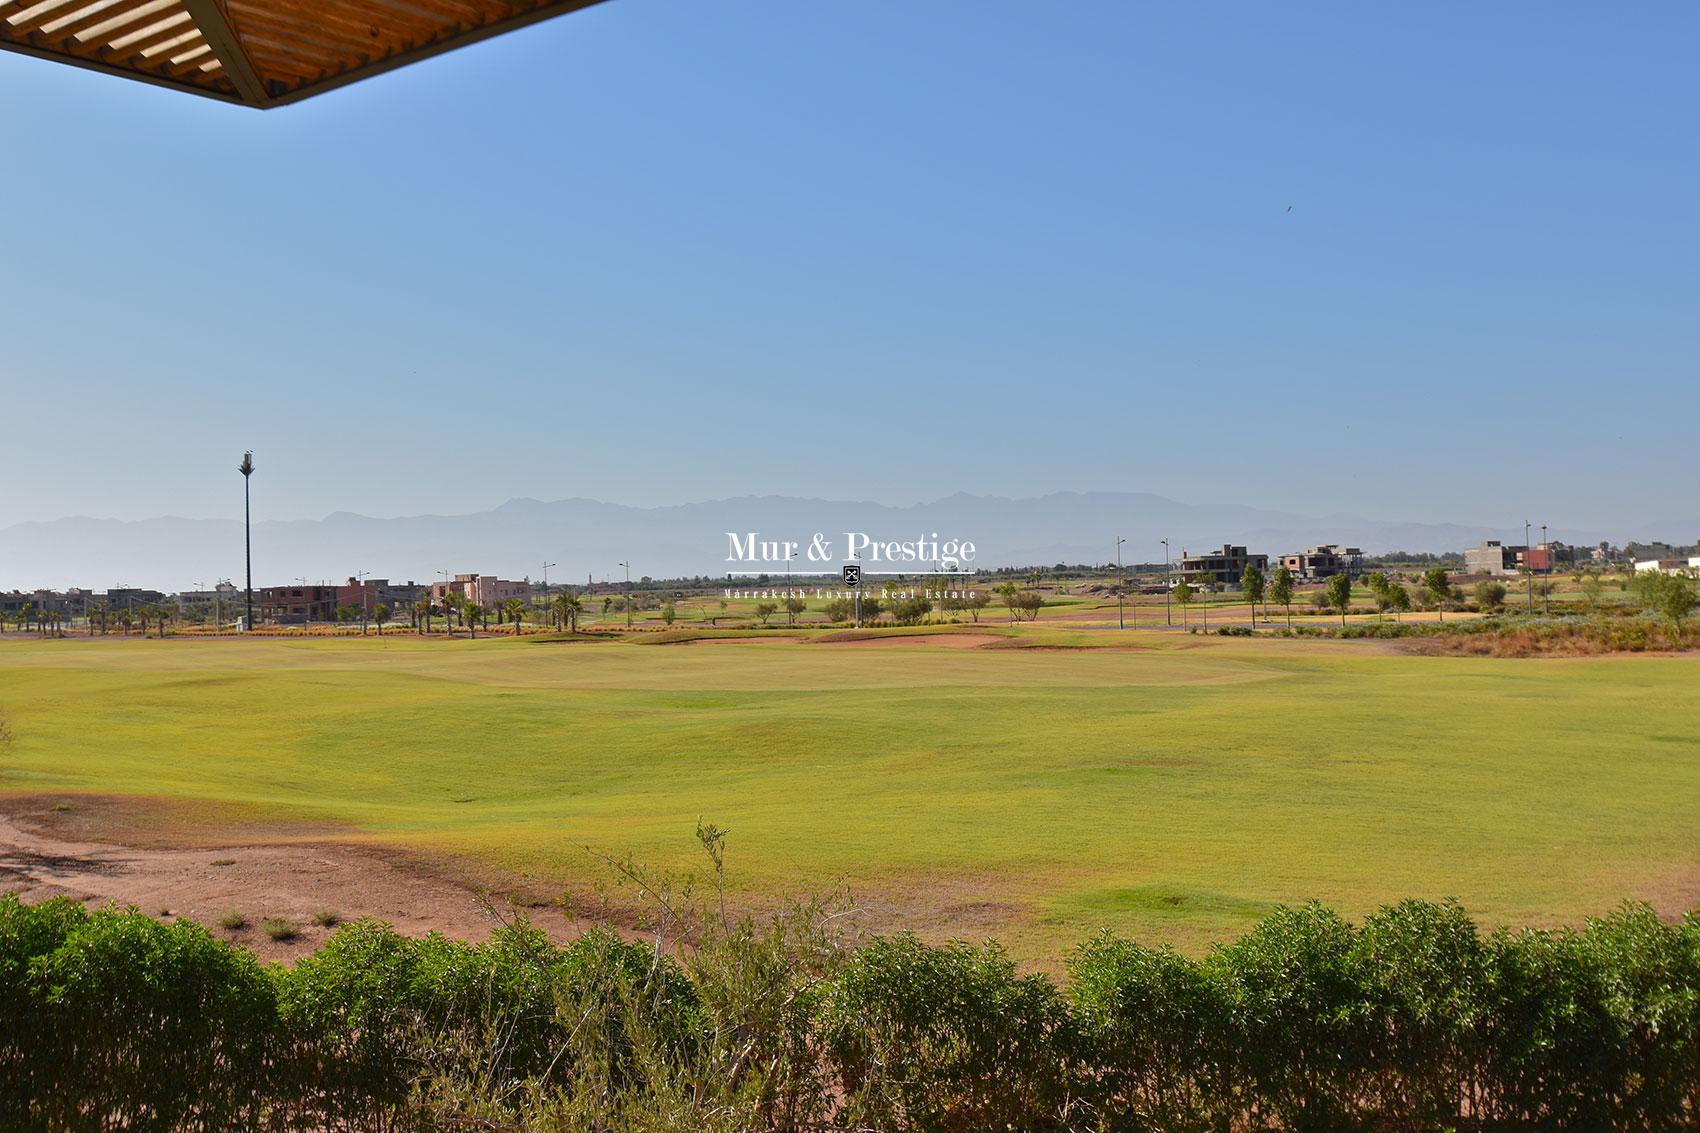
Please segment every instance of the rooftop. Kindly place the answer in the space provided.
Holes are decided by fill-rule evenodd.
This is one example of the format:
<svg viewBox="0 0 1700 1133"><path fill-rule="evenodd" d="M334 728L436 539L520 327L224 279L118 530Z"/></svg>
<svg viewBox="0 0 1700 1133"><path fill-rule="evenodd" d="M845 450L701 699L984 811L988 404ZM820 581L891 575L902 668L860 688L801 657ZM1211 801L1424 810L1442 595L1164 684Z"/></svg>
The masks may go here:
<svg viewBox="0 0 1700 1133"><path fill-rule="evenodd" d="M0 0L0 48L253 107L280 106L558 15L589 7L601 0L99 0Z"/></svg>

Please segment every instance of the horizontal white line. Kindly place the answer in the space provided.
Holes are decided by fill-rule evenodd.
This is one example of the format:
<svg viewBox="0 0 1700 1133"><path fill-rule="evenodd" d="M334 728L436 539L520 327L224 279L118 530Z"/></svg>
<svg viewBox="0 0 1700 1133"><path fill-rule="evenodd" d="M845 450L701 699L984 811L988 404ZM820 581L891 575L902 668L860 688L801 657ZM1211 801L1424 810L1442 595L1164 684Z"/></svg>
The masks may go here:
<svg viewBox="0 0 1700 1133"><path fill-rule="evenodd" d="M726 572L727 577L750 577L765 576L771 578L800 577L842 577L842 571L791 571L788 576L784 570L770 570L768 571L736 571ZM957 576L968 577L963 572L941 571L876 571L862 570L863 577L885 576L898 577L925 576Z"/></svg>

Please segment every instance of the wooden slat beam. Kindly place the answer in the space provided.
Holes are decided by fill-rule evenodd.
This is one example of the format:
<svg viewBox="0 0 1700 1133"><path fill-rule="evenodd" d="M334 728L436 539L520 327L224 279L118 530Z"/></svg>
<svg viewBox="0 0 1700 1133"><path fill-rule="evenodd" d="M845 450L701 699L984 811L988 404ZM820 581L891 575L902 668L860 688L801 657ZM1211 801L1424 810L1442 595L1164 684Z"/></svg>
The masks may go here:
<svg viewBox="0 0 1700 1133"><path fill-rule="evenodd" d="M91 40L99 36L102 31L109 33L108 40L123 33L117 30L140 20L151 12L163 9L164 5L155 7L151 0L122 0L117 4L55 30L54 34L68 39L82 37Z"/></svg>
<svg viewBox="0 0 1700 1133"><path fill-rule="evenodd" d="M260 108L285 105L499 35L598 4L604 0L100 0L101 7L88 0L0 0L0 49ZM51 22L52 32L38 30Z"/></svg>
<svg viewBox="0 0 1700 1133"><path fill-rule="evenodd" d="M7 38L0 31L0 49L35 58L135 80L183 92L198 94L220 101L240 104L246 101L232 90L216 85L177 81L160 75L112 64L103 60L46 48L22 40ZM208 80L223 79L224 73L221 69L212 73Z"/></svg>
<svg viewBox="0 0 1700 1133"><path fill-rule="evenodd" d="M223 66L223 71L246 103L260 107L268 106L272 102L271 94L243 50L237 37L216 0L181 0Z"/></svg>
<svg viewBox="0 0 1700 1133"><path fill-rule="evenodd" d="M80 6L72 0L66 0L62 3L37 7L33 10L25 9L31 13L27 18L20 19L14 22L10 19L0 23L0 27L12 34L21 35L38 30L41 26L73 11Z"/></svg>

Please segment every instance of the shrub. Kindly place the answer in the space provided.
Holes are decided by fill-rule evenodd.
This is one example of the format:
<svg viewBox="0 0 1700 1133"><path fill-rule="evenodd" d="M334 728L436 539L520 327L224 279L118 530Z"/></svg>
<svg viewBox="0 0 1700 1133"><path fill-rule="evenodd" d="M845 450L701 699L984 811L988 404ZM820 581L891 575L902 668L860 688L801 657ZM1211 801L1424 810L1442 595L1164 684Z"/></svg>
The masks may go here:
<svg viewBox="0 0 1700 1133"><path fill-rule="evenodd" d="M1481 1101L1481 1114L1509 1127L1575 1129L1612 1128L1613 1099L1624 1085L1621 1058L1626 1035L1608 1007L1604 975L1574 932L1548 933L1528 931L1500 935L1493 944L1488 986L1487 1057Z"/></svg>
<svg viewBox="0 0 1700 1133"><path fill-rule="evenodd" d="M126 1128L171 1129L223 1129L255 1127L266 1091L265 1054L276 1011L271 984L252 954L223 945L198 924L184 921L166 925L137 913L107 909L87 916L52 950L35 958L25 984L42 1027L29 1056L35 1063L34 1081L53 1085L31 1097L33 1121L23 1126L56 1129L111 1128L111 1115L127 1114Z"/></svg>
<svg viewBox="0 0 1700 1133"><path fill-rule="evenodd" d="M1067 1011L1053 983L1041 976L1018 977L1014 965L995 943L976 948L959 942L933 948L908 933L873 942L856 954L831 988L822 1007L821 1024L828 1058L851 1125L922 1130L1061 1128L1067 1095L1065 1053L1071 1046Z"/></svg>
<svg viewBox="0 0 1700 1133"><path fill-rule="evenodd" d="M1370 1093L1366 1055L1372 1033L1356 986L1351 959L1357 933L1334 912L1315 903L1277 910L1242 938L1213 952L1204 966L1207 974L1222 985L1228 1029L1240 1052L1238 1071L1259 1100L1257 1118L1273 1117L1289 1128L1312 1130L1347 1129L1359 1124L1360 1110Z"/></svg>
<svg viewBox="0 0 1700 1133"><path fill-rule="evenodd" d="M36 906L24 905L14 893L0 897L0 1129L32 1129L29 1115L35 1108L35 1098L53 1089L57 1068L44 1057L53 1023L40 1000L40 988L32 977L32 963L53 952L86 922L89 915L83 906L67 898L55 898Z"/></svg>
<svg viewBox="0 0 1700 1133"><path fill-rule="evenodd" d="M320 1113L333 1125L388 1128L407 1097L418 1062L416 1048L425 1016L414 990L421 943L404 938L382 923L362 919L341 928L315 954L303 958L278 979L278 998L283 1038L280 1060L289 1080L314 1083Z"/></svg>
<svg viewBox="0 0 1700 1133"><path fill-rule="evenodd" d="M1151 949L1105 934L1078 948L1068 962L1070 1004L1081 1038L1085 1093L1110 1128L1204 1130L1217 1126L1212 1116L1234 1112L1236 1050L1230 1036L1227 1002L1220 984L1210 979L1199 965L1168 950Z"/></svg>
<svg viewBox="0 0 1700 1133"><path fill-rule="evenodd" d="M219 915L218 922L220 926L230 931L237 931L247 927L249 922L246 916L238 910L230 909Z"/></svg>
<svg viewBox="0 0 1700 1133"><path fill-rule="evenodd" d="M284 942L295 939L298 934L293 924L284 918L269 918L263 922L262 929L268 938L276 942Z"/></svg>
<svg viewBox="0 0 1700 1133"><path fill-rule="evenodd" d="M1692 915L1680 926L1664 926L1646 905L1632 905L1605 919L1591 920L1583 931L1506 933L1497 938L1492 972L1489 1047L1483 1111L1506 1123L1569 1129L1691 1127L1700 1095L1700 952L1696 918Z"/></svg>
<svg viewBox="0 0 1700 1133"><path fill-rule="evenodd" d="M1349 959L1368 1027L1366 1052L1370 1097L1381 1119L1403 1128L1438 1129L1457 1126L1485 1056L1479 1033L1485 1017L1489 954L1470 919L1455 901L1441 905L1407 900L1367 917L1353 944Z"/></svg>

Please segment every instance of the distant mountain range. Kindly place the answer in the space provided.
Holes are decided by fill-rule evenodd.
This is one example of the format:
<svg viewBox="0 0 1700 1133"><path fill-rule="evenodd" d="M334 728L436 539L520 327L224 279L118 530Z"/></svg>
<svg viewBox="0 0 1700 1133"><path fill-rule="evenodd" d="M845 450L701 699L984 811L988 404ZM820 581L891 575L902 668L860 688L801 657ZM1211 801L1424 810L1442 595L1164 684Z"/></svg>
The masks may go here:
<svg viewBox="0 0 1700 1133"><path fill-rule="evenodd" d="M643 509L585 499L514 499L492 510L468 514L374 518L340 511L320 520L256 522L253 533L256 587L298 579L341 581L358 570L397 581L431 581L441 570L536 578L547 560L551 582L624 577L619 561L633 563L633 577L720 575L738 565L726 563L729 531L807 543L819 531L841 553L845 532L860 531L884 541L932 536L975 542L980 567L1114 561L1116 535L1126 536L1125 562L1161 562L1163 537L1175 552L1207 550L1231 542L1274 555L1324 541L1359 546L1370 552L1459 550L1484 538L1520 539L1522 532L1451 524L1386 522L1345 515L1317 517L1238 505L1188 504L1148 493L1056 493L1025 499L960 494L910 507L773 496L739 498ZM74 517L0 528L0 589L79 586L102 590L121 584L173 591L230 577L240 583L243 566L241 522L227 519L156 518L134 521ZM1652 532L1624 531L1612 538L1692 537L1700 521ZM1591 544L1603 537L1593 532L1553 530L1553 538Z"/></svg>

